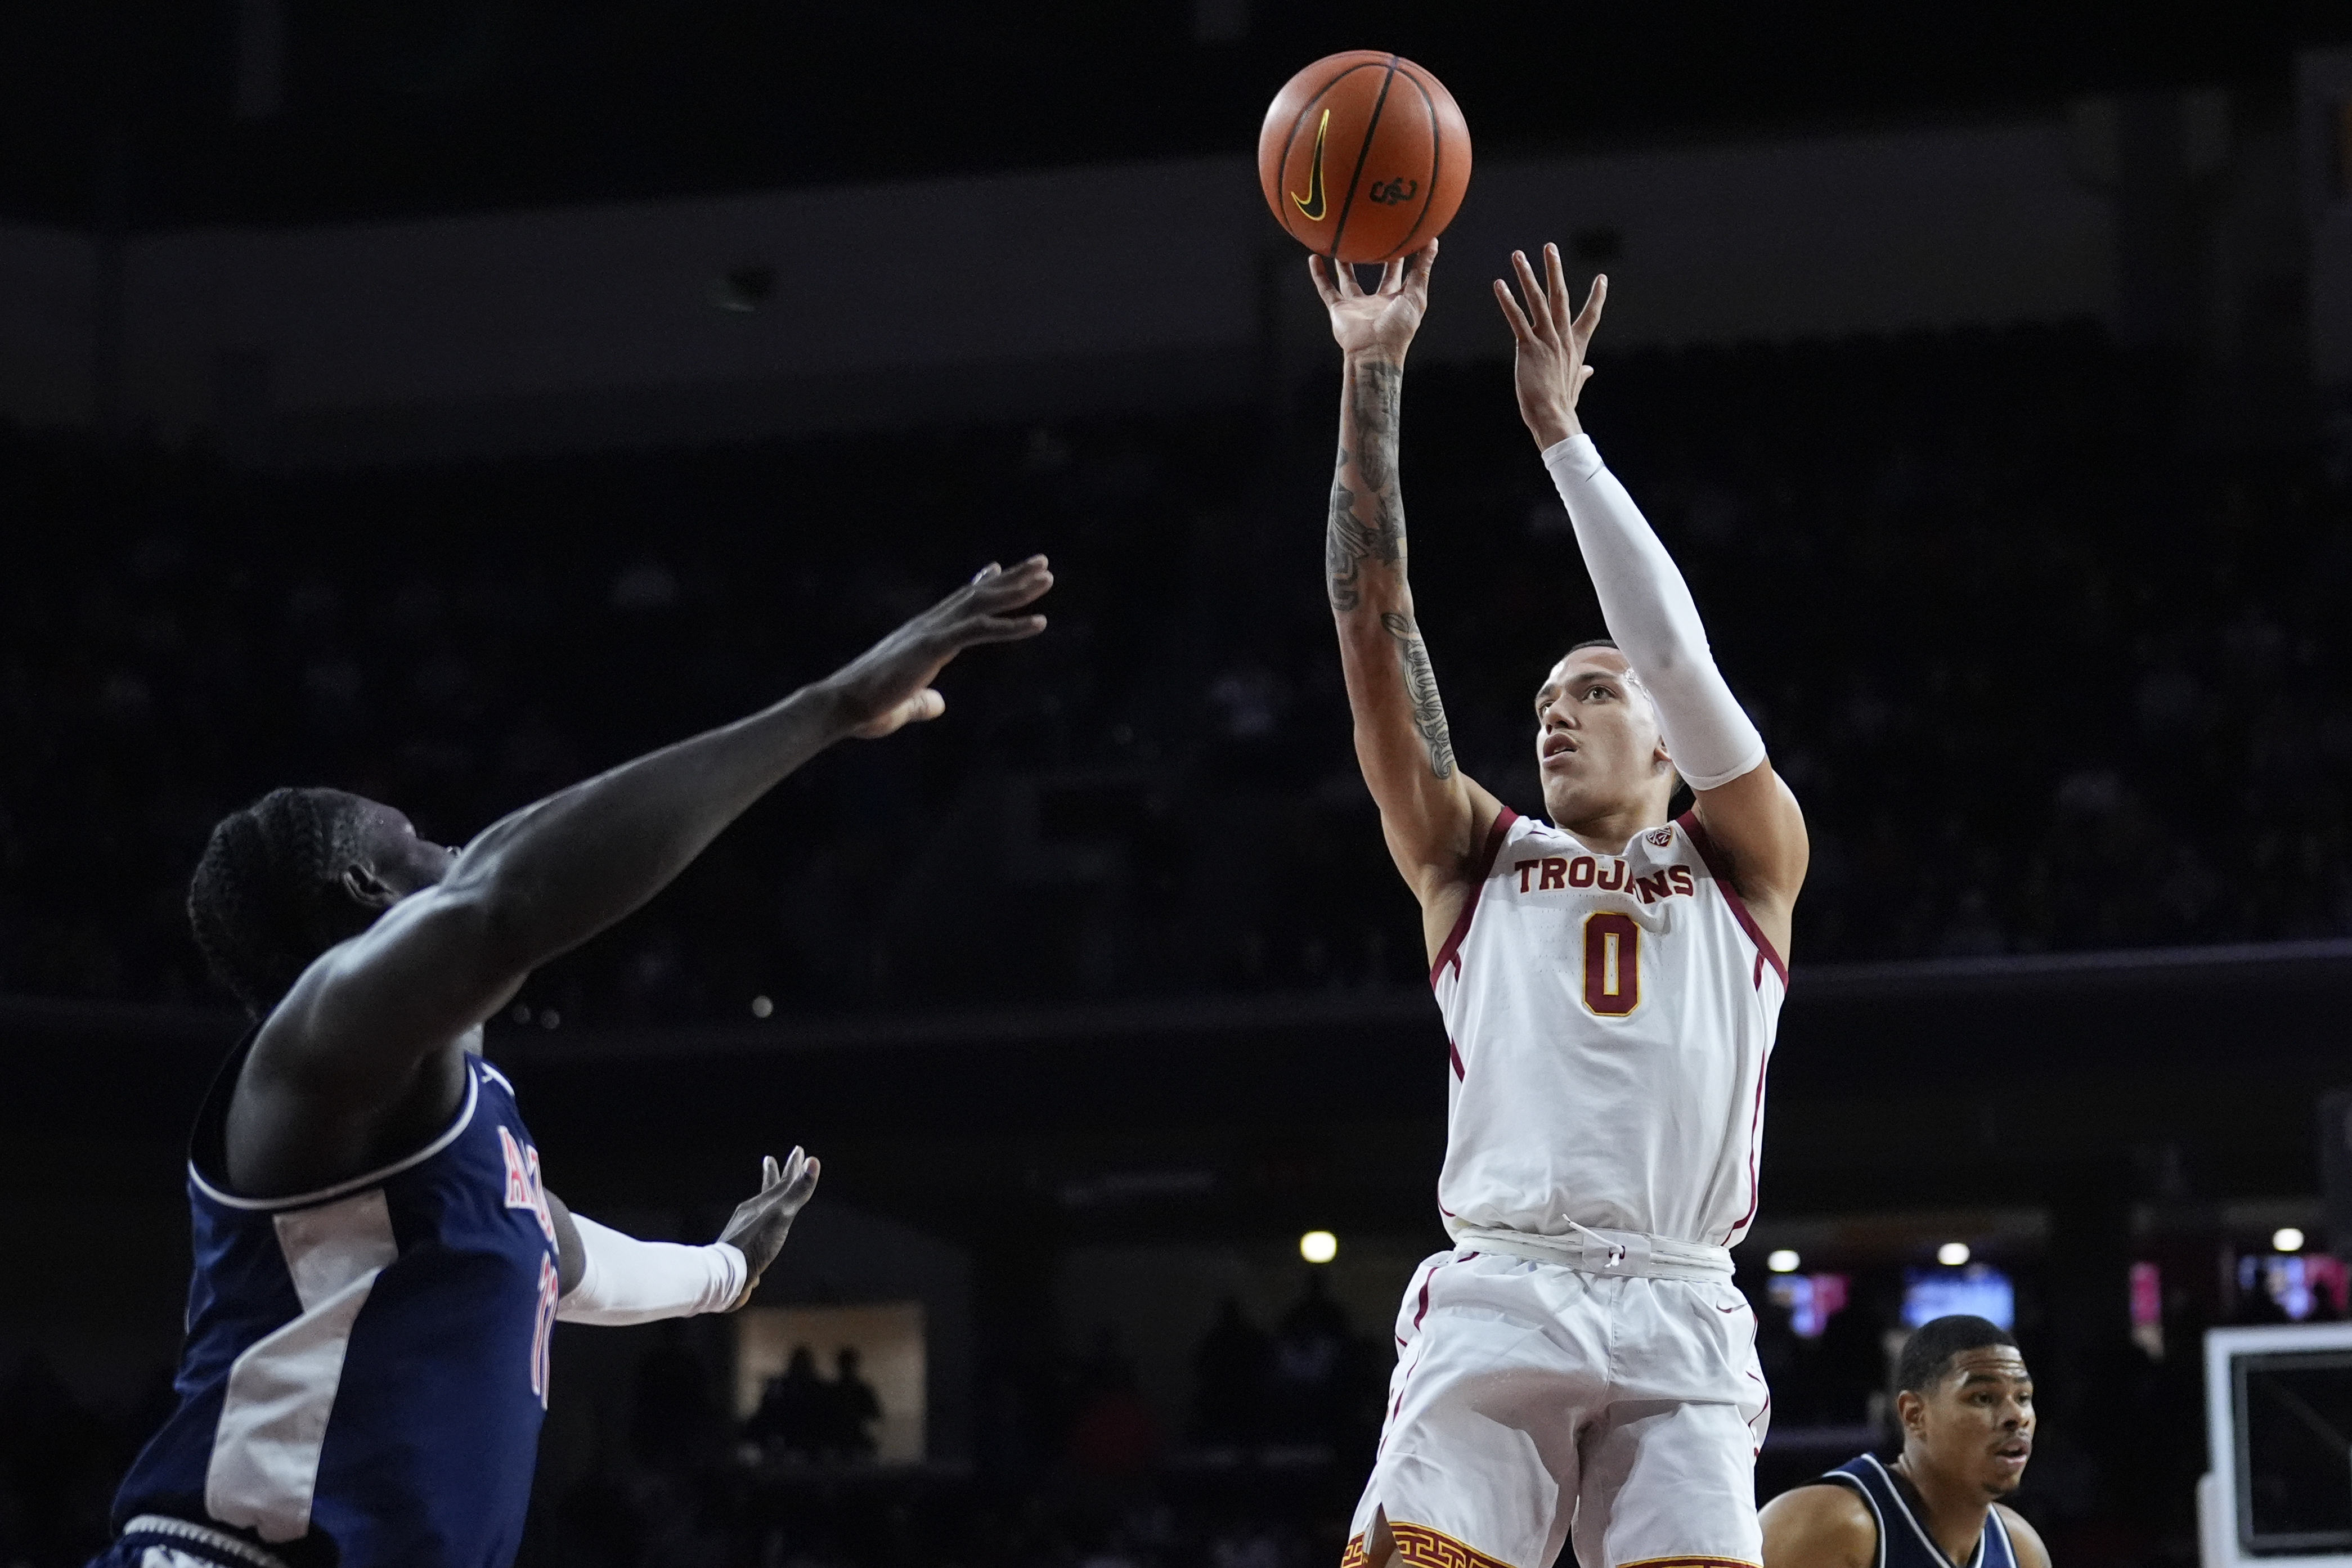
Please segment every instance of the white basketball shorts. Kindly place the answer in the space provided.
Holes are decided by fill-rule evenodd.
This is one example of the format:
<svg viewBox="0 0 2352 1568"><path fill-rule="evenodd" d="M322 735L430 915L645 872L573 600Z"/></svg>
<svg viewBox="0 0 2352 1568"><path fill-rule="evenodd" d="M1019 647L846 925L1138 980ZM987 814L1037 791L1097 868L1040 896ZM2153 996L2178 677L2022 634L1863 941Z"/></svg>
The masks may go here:
<svg viewBox="0 0 2352 1568"><path fill-rule="evenodd" d="M1550 1568L1571 1530L1580 1568L1754 1568L1762 1559L1752 1472L1768 1419L1769 1399L1756 1354L1754 1313L1730 1281L1607 1277L1560 1265L1464 1249L1424 1260L1406 1290L1396 1330L1400 1353L1377 1461L1354 1518L1342 1568L1365 1568L1367 1532L1382 1514L1402 1561L1414 1568Z"/></svg>

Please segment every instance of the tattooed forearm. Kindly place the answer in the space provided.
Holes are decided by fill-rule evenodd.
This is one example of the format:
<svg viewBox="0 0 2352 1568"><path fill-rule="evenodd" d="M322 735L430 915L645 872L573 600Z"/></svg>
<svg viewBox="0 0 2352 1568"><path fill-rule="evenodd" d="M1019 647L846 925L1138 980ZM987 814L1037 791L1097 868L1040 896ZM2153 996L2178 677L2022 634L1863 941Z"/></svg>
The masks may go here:
<svg viewBox="0 0 2352 1568"><path fill-rule="evenodd" d="M1334 481L1327 532L1327 580L1330 601L1336 612L1353 612L1360 603L1359 577L1361 560L1373 551L1372 531L1359 521L1354 515L1355 494L1344 484L1344 475ZM1340 455L1343 468L1348 455L1343 448Z"/></svg>
<svg viewBox="0 0 2352 1568"><path fill-rule="evenodd" d="M1356 444L1339 447L1328 517L1327 541L1327 578L1331 605L1339 612L1352 612L1362 605L1360 570L1367 558L1389 568L1402 568L1405 552L1404 519L1397 476L1397 439L1402 378L1401 366L1379 361L1365 361L1349 366L1343 434Z"/></svg>
<svg viewBox="0 0 2352 1568"><path fill-rule="evenodd" d="M1402 568L1405 554L1404 520L1401 497L1393 485L1374 496L1376 513L1370 532L1372 550L1382 564L1393 568Z"/></svg>
<svg viewBox="0 0 2352 1568"><path fill-rule="evenodd" d="M1396 457L1402 384L1402 366L1369 360L1353 366L1349 392L1358 455L1359 473L1366 486L1376 495L1392 490L1396 478Z"/></svg>
<svg viewBox="0 0 2352 1568"><path fill-rule="evenodd" d="M1423 741L1433 776L1442 780L1452 777L1454 770L1454 757L1448 727L1431 662L1424 643L1411 616L1388 612L1381 616L1382 626L1397 643L1405 688L1412 706L1413 725Z"/></svg>

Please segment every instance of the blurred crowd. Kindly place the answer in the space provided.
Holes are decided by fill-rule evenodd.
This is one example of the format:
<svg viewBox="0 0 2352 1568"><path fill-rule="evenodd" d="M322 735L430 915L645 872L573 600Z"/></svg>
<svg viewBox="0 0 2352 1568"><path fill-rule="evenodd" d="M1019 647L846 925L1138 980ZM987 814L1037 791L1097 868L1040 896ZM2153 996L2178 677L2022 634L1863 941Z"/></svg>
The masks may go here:
<svg viewBox="0 0 2352 1568"><path fill-rule="evenodd" d="M821 1375L814 1351L804 1345L794 1348L783 1372L766 1381L760 1404L743 1427L743 1440L763 1453L798 1460L856 1460L873 1457L877 1448L872 1427L882 1414L877 1393L860 1373L860 1352L847 1345L837 1350L834 1377Z"/></svg>
<svg viewBox="0 0 2352 1568"><path fill-rule="evenodd" d="M165 1002L213 1000L179 913L184 882L214 819L279 782L331 782L402 805L427 834L457 841L550 788L767 702L827 670L988 561L1047 550L1060 575L1045 638L971 656L947 674L945 721L814 762L641 916L543 975L519 1004L542 1022L700 1019L886 1004L1414 984L1418 927L1356 772L1319 569L1328 423L1318 389L1288 412L1239 409L365 474L241 473L196 455L0 434L0 507L10 544L0 611L0 989ZM1587 402L1589 426L1688 572L1721 662L1808 810L1815 855L1794 938L1801 960L1893 958L2325 936L2352 930L2344 797L2352 774L2352 690L2339 605L2352 579L2352 506L2303 444L2218 445L2190 416L2183 366L2116 348L2093 329L2025 329L1769 348L1631 352L1609 360ZM1402 474L1421 613L1465 768L1523 810L1539 810L1527 702L1551 658L1601 628L1566 523L1496 370L1433 367L1408 378Z"/></svg>

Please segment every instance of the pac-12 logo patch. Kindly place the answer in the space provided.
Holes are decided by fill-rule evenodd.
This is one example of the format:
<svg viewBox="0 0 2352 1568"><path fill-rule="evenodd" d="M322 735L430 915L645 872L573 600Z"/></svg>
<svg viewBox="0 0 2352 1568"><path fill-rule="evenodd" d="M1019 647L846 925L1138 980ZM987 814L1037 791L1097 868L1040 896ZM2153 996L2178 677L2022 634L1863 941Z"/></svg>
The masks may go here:
<svg viewBox="0 0 2352 1568"><path fill-rule="evenodd" d="M1658 829L1647 835L1648 841L1656 847L1663 848L1669 846L1673 842L1674 831L1671 825Z"/></svg>

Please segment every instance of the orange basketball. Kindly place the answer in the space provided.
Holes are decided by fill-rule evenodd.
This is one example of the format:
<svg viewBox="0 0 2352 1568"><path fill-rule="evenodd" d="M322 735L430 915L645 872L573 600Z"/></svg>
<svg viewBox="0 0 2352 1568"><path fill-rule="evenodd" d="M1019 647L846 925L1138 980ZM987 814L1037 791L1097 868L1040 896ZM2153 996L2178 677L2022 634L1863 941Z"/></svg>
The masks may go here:
<svg viewBox="0 0 2352 1568"><path fill-rule="evenodd" d="M1457 213L1471 170L1470 141L1464 118L1448 90L1427 70L1398 56L1376 51L1351 51L1324 57L1296 75L1275 98L1261 129L1258 160L1263 193L1278 223L1310 249L1342 262L1381 262L1409 252L1441 232Z"/></svg>

